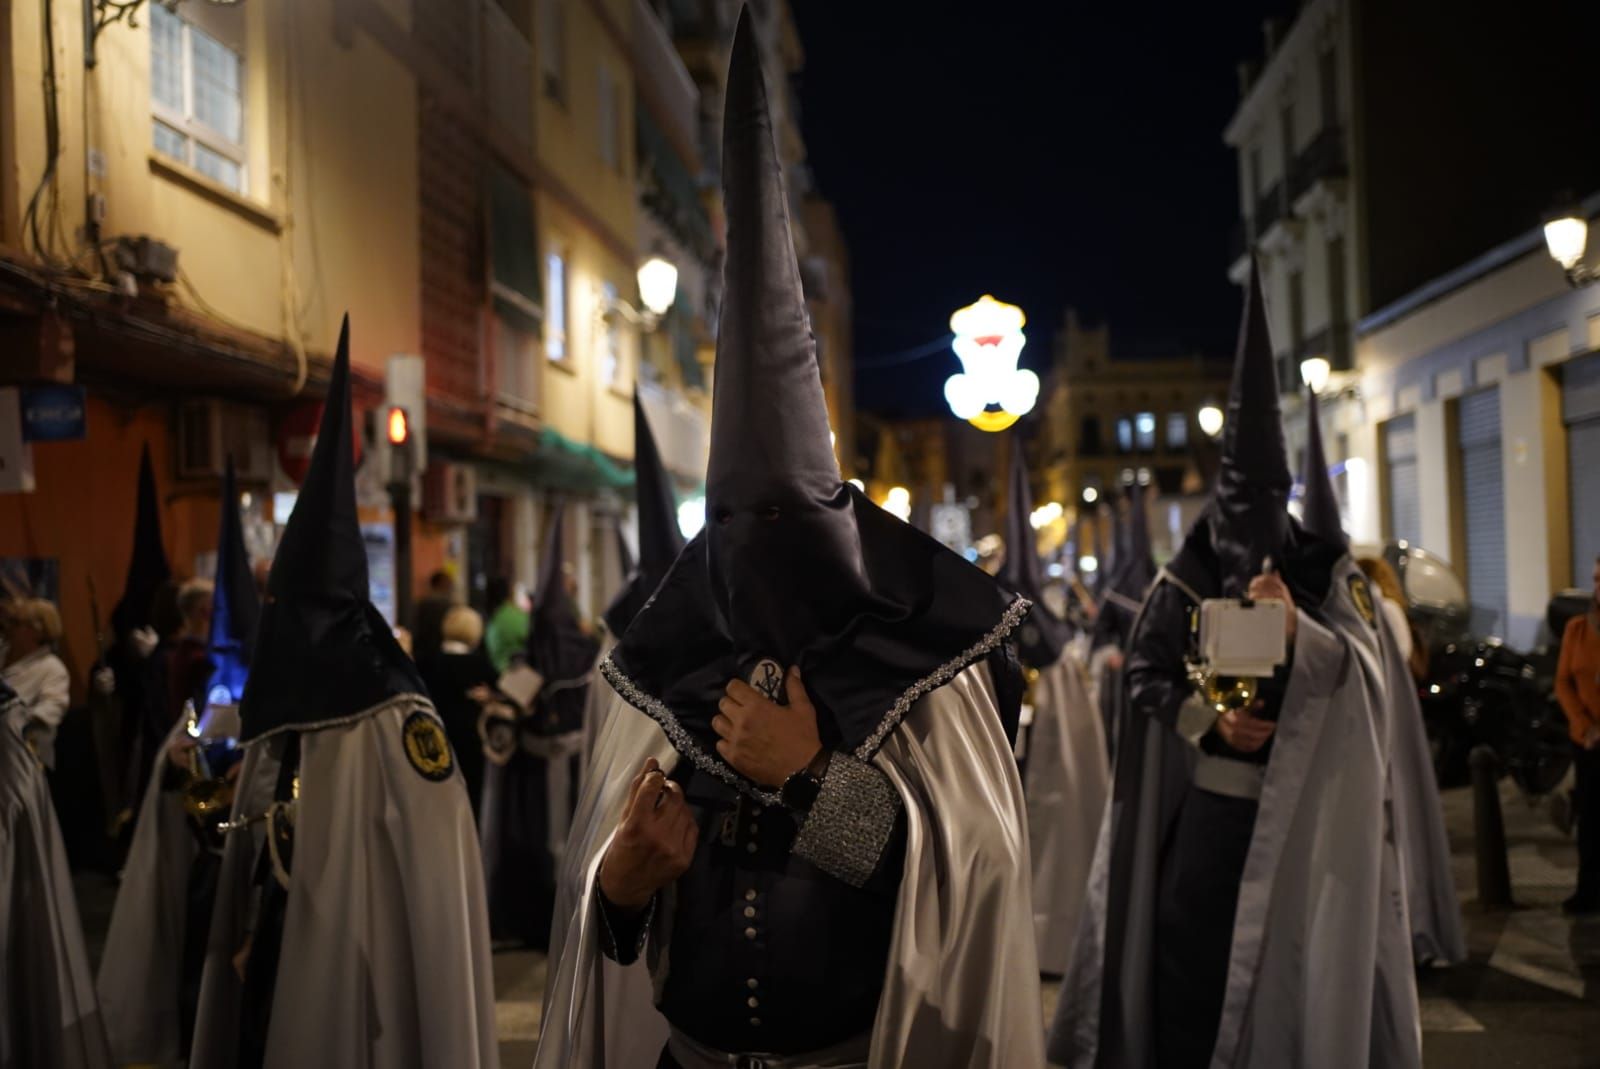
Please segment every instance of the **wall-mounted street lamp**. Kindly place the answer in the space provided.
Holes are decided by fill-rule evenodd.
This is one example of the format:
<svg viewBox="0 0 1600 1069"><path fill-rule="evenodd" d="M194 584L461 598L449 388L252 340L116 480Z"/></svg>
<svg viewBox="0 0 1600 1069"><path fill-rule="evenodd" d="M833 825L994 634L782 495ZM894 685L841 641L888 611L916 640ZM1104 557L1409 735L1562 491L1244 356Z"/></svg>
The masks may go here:
<svg viewBox="0 0 1600 1069"><path fill-rule="evenodd" d="M1331 363L1326 357L1314 356L1301 361L1300 366L1300 372L1303 383L1314 393L1320 395L1327 387L1331 374Z"/></svg>
<svg viewBox="0 0 1600 1069"><path fill-rule="evenodd" d="M676 300L678 277L678 269L672 262L659 255L652 255L639 266L636 279L642 308L637 308L620 297L601 301L599 311L603 318L617 317L648 332L655 331L662 317L672 308Z"/></svg>
<svg viewBox="0 0 1600 1069"><path fill-rule="evenodd" d="M1099 492L1097 488L1093 486L1086 486L1082 493L1082 500L1087 504L1095 504L1099 498Z"/></svg>
<svg viewBox="0 0 1600 1069"><path fill-rule="evenodd" d="M1201 430L1209 437L1214 438L1218 436L1222 430L1225 419L1222 409L1213 403L1207 403L1198 410L1196 417Z"/></svg>
<svg viewBox="0 0 1600 1069"><path fill-rule="evenodd" d="M1577 209L1556 214L1544 222L1544 234L1548 253L1562 268L1569 284L1574 288L1600 281L1600 272L1588 266L1584 261L1588 232L1588 222Z"/></svg>

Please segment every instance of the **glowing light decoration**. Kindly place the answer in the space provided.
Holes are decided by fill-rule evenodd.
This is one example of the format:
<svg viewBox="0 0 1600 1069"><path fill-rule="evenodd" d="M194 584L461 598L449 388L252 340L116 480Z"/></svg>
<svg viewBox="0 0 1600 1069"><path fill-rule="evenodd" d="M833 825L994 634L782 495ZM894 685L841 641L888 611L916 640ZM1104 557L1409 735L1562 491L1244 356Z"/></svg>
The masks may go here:
<svg viewBox="0 0 1600 1069"><path fill-rule="evenodd" d="M952 346L964 369L945 383L945 397L953 413L982 430L994 432L1006 429L1035 406L1040 384L1036 373L1016 366L1026 341L1022 328L1026 322L1022 309L985 295L975 303L958 310L951 317L950 326L955 338Z"/></svg>
<svg viewBox="0 0 1600 1069"><path fill-rule="evenodd" d="M1064 514L1064 507L1061 503L1052 501L1035 508L1030 515L1030 524L1036 530L1041 529L1061 519Z"/></svg>
<svg viewBox="0 0 1600 1069"><path fill-rule="evenodd" d="M911 514L911 495L907 488L900 486L894 486L889 489L881 505L884 510L895 516L903 522L908 522Z"/></svg>

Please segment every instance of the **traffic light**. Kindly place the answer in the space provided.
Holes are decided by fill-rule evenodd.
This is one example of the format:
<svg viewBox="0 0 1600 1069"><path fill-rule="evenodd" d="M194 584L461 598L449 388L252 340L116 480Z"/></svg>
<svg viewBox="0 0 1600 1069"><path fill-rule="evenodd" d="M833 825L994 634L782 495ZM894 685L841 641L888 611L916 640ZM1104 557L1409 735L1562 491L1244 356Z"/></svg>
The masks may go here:
<svg viewBox="0 0 1600 1069"><path fill-rule="evenodd" d="M390 445L396 447L404 447L409 444L410 434L409 418L406 409L401 406L391 406L388 411L387 418L387 435Z"/></svg>

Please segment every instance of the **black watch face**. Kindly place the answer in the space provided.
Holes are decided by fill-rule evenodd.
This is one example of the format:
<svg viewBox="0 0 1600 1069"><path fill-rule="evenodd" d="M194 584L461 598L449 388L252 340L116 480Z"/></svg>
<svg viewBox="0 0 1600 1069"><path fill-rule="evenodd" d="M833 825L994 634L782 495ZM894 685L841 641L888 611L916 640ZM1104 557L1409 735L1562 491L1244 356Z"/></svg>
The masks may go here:
<svg viewBox="0 0 1600 1069"><path fill-rule="evenodd" d="M781 796L786 807L797 810L809 810L819 794L821 786L820 780L809 772L802 770L789 777L782 787Z"/></svg>

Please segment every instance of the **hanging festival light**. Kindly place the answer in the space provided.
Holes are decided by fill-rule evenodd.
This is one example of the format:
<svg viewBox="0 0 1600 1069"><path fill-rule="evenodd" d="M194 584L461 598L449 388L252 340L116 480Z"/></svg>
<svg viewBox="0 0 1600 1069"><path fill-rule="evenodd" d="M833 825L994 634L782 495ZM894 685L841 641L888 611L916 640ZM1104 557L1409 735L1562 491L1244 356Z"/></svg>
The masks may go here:
<svg viewBox="0 0 1600 1069"><path fill-rule="evenodd" d="M950 326L955 336L952 347L962 364L963 372L950 377L945 384L946 401L955 415L986 431L1003 431L1035 406L1040 384L1036 373L1016 366L1026 340L1022 330L1026 318L1020 308L984 295L974 304L961 308L951 316Z"/></svg>

